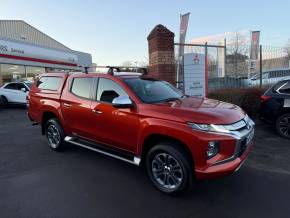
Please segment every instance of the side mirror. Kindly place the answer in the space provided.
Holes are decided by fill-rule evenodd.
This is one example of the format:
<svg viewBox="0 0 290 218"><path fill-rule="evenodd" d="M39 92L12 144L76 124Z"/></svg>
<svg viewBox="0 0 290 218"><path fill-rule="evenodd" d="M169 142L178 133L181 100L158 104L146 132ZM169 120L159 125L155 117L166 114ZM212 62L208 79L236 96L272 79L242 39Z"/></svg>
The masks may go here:
<svg viewBox="0 0 290 218"><path fill-rule="evenodd" d="M21 88L21 91L26 92L26 89L25 88Z"/></svg>
<svg viewBox="0 0 290 218"><path fill-rule="evenodd" d="M113 107L118 108L132 108L134 107L133 103L129 97L127 96L120 96L115 98L114 98L112 102L113 106Z"/></svg>

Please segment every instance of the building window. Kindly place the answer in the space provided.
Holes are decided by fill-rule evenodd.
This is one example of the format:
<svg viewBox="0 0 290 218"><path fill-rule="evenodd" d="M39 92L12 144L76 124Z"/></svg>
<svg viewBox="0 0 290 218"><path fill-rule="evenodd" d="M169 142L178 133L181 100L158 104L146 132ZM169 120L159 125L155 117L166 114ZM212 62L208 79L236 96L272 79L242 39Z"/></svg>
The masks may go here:
<svg viewBox="0 0 290 218"><path fill-rule="evenodd" d="M22 81L26 80L30 81L34 81L35 77L40 74L45 73L45 68L39 67L26 66L18 65L4 64L0 64L0 85L8 82L17 81Z"/></svg>
<svg viewBox="0 0 290 218"><path fill-rule="evenodd" d="M25 79L26 75L25 72L25 68L24 66L16 65L4 64L0 64L0 75L1 73L0 79L2 76L2 83L10 82L13 81L17 81Z"/></svg>
<svg viewBox="0 0 290 218"><path fill-rule="evenodd" d="M34 81L35 77L39 75L40 74L45 73L45 68L40 67L36 67L26 66L26 80L30 81Z"/></svg>

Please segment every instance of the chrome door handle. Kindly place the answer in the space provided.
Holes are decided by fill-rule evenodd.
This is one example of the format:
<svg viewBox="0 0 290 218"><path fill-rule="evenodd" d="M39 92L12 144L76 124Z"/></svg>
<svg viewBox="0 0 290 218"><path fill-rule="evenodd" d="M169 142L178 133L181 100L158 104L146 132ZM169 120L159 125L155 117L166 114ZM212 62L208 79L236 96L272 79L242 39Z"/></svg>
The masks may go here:
<svg viewBox="0 0 290 218"><path fill-rule="evenodd" d="M71 106L71 104L65 103L62 105L67 108L70 108Z"/></svg>
<svg viewBox="0 0 290 218"><path fill-rule="evenodd" d="M93 109L92 108L92 112L96 113L97 114L102 114L103 112L99 110Z"/></svg>

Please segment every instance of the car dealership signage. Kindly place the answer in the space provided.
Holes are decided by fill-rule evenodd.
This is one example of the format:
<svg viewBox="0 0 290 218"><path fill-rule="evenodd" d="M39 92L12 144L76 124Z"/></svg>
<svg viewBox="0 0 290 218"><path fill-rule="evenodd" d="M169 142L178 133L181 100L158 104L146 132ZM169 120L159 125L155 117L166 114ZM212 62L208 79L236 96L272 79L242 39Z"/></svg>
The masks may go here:
<svg viewBox="0 0 290 218"><path fill-rule="evenodd" d="M184 88L185 94L192 96L201 97L205 97L207 92L206 69L205 54L197 53L186 53L188 54L184 54Z"/></svg>
<svg viewBox="0 0 290 218"><path fill-rule="evenodd" d="M47 63L65 65L73 66L77 66L78 60L78 56L72 53L40 47L33 45L26 44L15 42L8 41L0 39L0 57L3 58L8 58L29 61L42 62Z"/></svg>

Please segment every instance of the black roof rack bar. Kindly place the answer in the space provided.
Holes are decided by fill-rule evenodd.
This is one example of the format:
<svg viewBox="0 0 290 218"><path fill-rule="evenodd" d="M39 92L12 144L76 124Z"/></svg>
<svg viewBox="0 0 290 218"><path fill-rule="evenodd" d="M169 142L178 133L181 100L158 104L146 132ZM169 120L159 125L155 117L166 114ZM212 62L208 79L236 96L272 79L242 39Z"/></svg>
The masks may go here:
<svg viewBox="0 0 290 218"><path fill-rule="evenodd" d="M108 68L108 74L113 75L114 75L114 70L116 70L118 72L122 72L121 69L124 68L138 69L142 69L144 70L144 74L147 74L147 68L145 67L141 67L125 66L96 66L96 68Z"/></svg>

